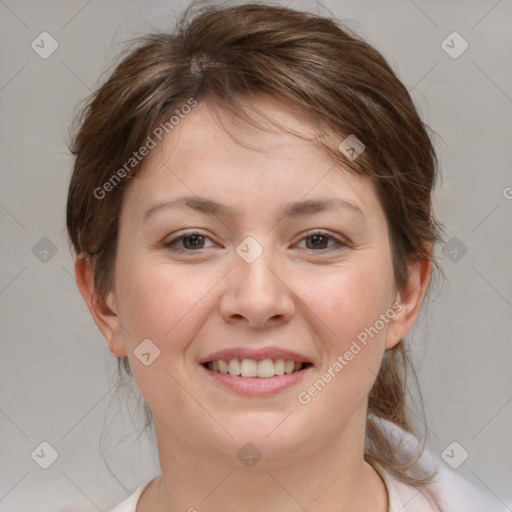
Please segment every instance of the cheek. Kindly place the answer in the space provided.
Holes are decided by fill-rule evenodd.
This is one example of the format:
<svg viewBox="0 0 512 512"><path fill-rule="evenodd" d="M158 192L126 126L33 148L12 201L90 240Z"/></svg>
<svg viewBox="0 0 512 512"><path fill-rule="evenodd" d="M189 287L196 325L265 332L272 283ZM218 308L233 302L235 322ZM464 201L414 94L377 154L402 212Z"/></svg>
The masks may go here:
<svg viewBox="0 0 512 512"><path fill-rule="evenodd" d="M184 352L204 320L207 308L211 306L206 292L214 287L219 279L218 274L207 269L202 270L185 266L173 266L144 254L138 256L132 255L118 261L116 289L120 319L124 325L123 337L127 346L133 351L142 340L149 338L161 349L162 361L167 356ZM174 359L169 357L169 361Z"/></svg>
<svg viewBox="0 0 512 512"><path fill-rule="evenodd" d="M323 353L322 366L314 381L306 383L298 399L301 404L314 403L313 407L320 411L330 411L335 424L346 421L350 414L361 402L365 400L378 373L384 351L386 335L395 312L392 308L394 296L393 291L394 282L390 258L365 258L361 257L356 264L335 272L324 281L329 285L314 288L310 282L307 296L307 306L314 312L322 341L321 349Z"/></svg>
<svg viewBox="0 0 512 512"><path fill-rule="evenodd" d="M186 394L181 393L178 382L182 382L186 369L184 365L187 349L203 322L206 301L202 301L206 291L216 283L212 275L200 274L175 267L171 270L169 266L160 262L156 263L149 258L131 256L117 261L116 292L119 319L122 324L122 333L134 379L140 391L153 410L163 407L182 408L186 406ZM149 352L151 363L146 365L140 355ZM143 352L140 347L146 347ZM151 340L151 344L144 340Z"/></svg>
<svg viewBox="0 0 512 512"><path fill-rule="evenodd" d="M376 260L369 257L365 259L361 257L357 263L342 269L338 269L320 279L308 279L303 283L304 301L312 312L320 329L331 359L349 348L352 340L360 339L364 340L364 333L371 330L372 336L368 335L368 339L373 341L373 345L380 345L380 341L384 342L385 337L389 324L389 314L393 301L393 275L390 257ZM388 312L383 324L381 317ZM374 329L375 325L378 331L377 335Z"/></svg>

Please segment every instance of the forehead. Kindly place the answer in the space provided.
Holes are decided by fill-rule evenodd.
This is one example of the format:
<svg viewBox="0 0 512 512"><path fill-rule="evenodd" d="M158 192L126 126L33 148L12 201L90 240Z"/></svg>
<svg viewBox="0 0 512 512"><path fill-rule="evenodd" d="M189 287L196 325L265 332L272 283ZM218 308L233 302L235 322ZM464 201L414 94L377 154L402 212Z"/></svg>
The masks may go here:
<svg viewBox="0 0 512 512"><path fill-rule="evenodd" d="M202 101L178 122L146 158L141 170L126 192L125 200L144 209L157 202L184 195L188 196L215 197L218 202L236 202L240 208L277 202L286 202L317 198L325 194L342 196L360 204L362 209L371 208L377 199L373 185L368 178L357 175L341 167L328 156L323 149L307 138L317 135L315 128L305 114L297 108L276 100L260 97L246 103L250 115L254 115L255 108L300 136L281 130L263 117L256 114L257 121L263 125L263 129L252 125L224 110L211 108Z"/></svg>
<svg viewBox="0 0 512 512"><path fill-rule="evenodd" d="M301 149L309 152L312 157L325 157L320 149L301 137L310 138L316 135L315 128L310 119L296 106L263 96L255 96L243 103L245 111L259 126L254 126L240 117L214 104L210 105L202 101L177 123L163 139L159 146L160 152L151 152L142 170L154 169L163 158L168 159L186 154L198 157L206 157L214 153L228 152L234 158L241 155L245 158L251 153L252 158L269 155L278 156L289 156L288 148ZM297 132L300 136L288 133L287 129ZM287 130L282 129L274 123L283 125Z"/></svg>

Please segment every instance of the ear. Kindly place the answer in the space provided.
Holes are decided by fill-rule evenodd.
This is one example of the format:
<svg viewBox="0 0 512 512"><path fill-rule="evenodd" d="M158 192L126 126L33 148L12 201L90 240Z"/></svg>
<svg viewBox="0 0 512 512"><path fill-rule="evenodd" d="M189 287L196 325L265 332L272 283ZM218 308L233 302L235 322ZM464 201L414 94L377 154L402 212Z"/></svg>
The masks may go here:
<svg viewBox="0 0 512 512"><path fill-rule="evenodd" d="M106 298L102 297L98 292L94 279L94 271L90 257L80 255L75 258L75 276L78 287L95 323L106 339L112 353L119 357L123 357L127 355L122 335L121 326L116 311L114 292L110 292Z"/></svg>
<svg viewBox="0 0 512 512"><path fill-rule="evenodd" d="M431 279L431 259L425 259L409 265L409 278L404 290L397 292L396 299L396 303L401 304L401 309L397 311L390 324L385 346L386 350L390 349L397 345L407 334L412 328L417 319Z"/></svg>

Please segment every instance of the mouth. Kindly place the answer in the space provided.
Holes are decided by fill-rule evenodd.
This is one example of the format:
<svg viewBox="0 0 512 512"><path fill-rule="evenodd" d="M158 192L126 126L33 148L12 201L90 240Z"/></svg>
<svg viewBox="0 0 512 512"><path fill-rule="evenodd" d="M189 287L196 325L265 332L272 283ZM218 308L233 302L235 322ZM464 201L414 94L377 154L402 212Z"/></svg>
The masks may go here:
<svg viewBox="0 0 512 512"><path fill-rule="evenodd" d="M269 379L285 375L289 375L304 371L313 365L308 362L301 362L282 358L272 359L268 358L260 360L244 358L245 359L230 358L232 359L219 359L203 362L202 366L211 371L220 374L243 378L248 378Z"/></svg>
<svg viewBox="0 0 512 512"><path fill-rule="evenodd" d="M237 358L231 351L221 351L201 361L200 365L210 382L217 387L237 396L258 397L277 395L287 389L291 389L303 381L306 375L313 370L313 364L304 357L294 353L286 351L269 349L257 352L247 350L239 351Z"/></svg>
<svg viewBox="0 0 512 512"><path fill-rule="evenodd" d="M209 382L219 389L225 390L232 394L256 397L275 395L287 389L291 389L305 379L306 375L313 371L314 365L312 361L308 356L278 346L267 346L256 349L252 347L236 347L223 349L210 354L199 361L199 365Z"/></svg>

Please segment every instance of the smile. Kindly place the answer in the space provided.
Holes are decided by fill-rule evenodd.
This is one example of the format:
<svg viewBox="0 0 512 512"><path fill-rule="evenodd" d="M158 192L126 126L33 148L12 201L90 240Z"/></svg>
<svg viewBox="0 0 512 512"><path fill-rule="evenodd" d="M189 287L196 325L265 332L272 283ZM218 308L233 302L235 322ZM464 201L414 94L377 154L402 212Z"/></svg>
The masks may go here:
<svg viewBox="0 0 512 512"><path fill-rule="evenodd" d="M308 362L304 363L283 359L264 359L260 360L248 359L220 359L199 364L212 384L231 393L251 397L262 397L272 395L276 395L280 392L298 385L303 381L306 375L313 370L313 365Z"/></svg>
<svg viewBox="0 0 512 512"><path fill-rule="evenodd" d="M227 360L221 359L204 363L205 367L213 372L246 378L256 377L265 379L277 376L288 375L298 372L310 365L309 363L303 363L290 360L286 360L282 358L257 360L253 359L239 359L234 358Z"/></svg>

